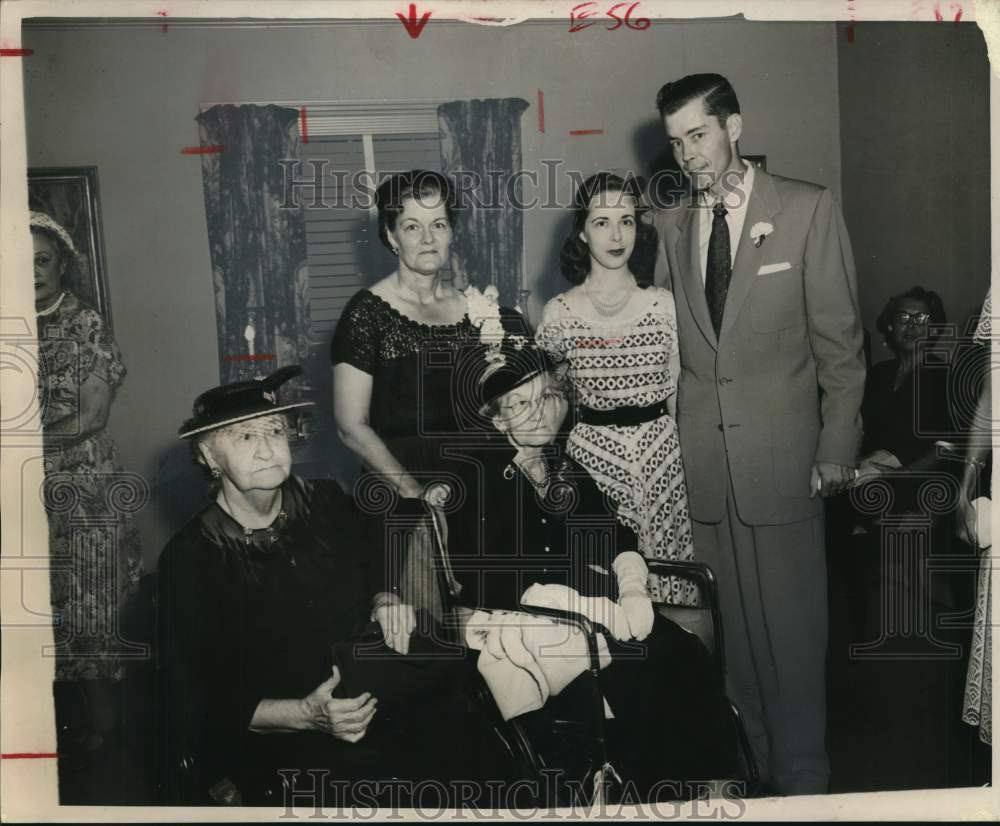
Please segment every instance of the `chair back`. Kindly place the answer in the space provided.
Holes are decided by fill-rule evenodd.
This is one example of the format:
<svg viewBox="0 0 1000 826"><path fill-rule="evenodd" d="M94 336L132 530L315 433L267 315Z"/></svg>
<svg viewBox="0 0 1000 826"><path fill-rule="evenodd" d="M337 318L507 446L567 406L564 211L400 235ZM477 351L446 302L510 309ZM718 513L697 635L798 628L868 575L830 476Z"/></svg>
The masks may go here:
<svg viewBox="0 0 1000 826"><path fill-rule="evenodd" d="M725 673L723 625L719 603L717 582L711 569L703 563L677 560L646 560L649 572L661 576L675 577L691 581L697 588L699 606L684 606L661 602L656 604L657 611L666 618L699 637L713 658L716 672L721 679Z"/></svg>

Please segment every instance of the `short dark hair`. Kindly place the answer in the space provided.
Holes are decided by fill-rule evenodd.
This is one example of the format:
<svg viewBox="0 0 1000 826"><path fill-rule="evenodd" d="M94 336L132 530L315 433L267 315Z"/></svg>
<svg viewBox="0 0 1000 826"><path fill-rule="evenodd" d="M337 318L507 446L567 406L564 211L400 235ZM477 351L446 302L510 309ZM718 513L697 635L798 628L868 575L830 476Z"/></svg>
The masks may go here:
<svg viewBox="0 0 1000 826"><path fill-rule="evenodd" d="M900 303L908 298L921 301L927 305L930 316L929 323L936 325L945 324L946 316L942 299L936 292L924 289L920 286L914 286L907 290L891 297L880 313L876 321L876 327L886 340L889 341L889 328L893 323L895 314Z"/></svg>
<svg viewBox="0 0 1000 826"><path fill-rule="evenodd" d="M453 187L447 177L438 172L423 170L412 170L391 175L376 189L375 198L379 221L378 232L380 240L387 248L392 249L387 234L395 229L396 222L403 209L405 200L412 199L421 200L439 198L443 201L449 223L454 228L457 215L457 206Z"/></svg>
<svg viewBox="0 0 1000 826"><path fill-rule="evenodd" d="M575 196L573 229L563 244L560 256L560 269L564 277L573 284L582 284L589 273L591 265L589 249L579 236L585 225L591 201L597 196L609 192L619 192L633 198L636 203L636 237L635 246L628 262L629 268L641 288L648 287L653 281L658 245L658 235L655 228L639 218L645 182L631 174L625 178L609 172L601 172L587 178L581 185Z"/></svg>
<svg viewBox="0 0 1000 826"><path fill-rule="evenodd" d="M688 75L676 81L665 84L657 93L656 104L661 119L675 112L693 100L704 98L704 105L707 113L716 117L723 127L728 117L741 112L739 102L735 92L729 81L723 75L707 73Z"/></svg>

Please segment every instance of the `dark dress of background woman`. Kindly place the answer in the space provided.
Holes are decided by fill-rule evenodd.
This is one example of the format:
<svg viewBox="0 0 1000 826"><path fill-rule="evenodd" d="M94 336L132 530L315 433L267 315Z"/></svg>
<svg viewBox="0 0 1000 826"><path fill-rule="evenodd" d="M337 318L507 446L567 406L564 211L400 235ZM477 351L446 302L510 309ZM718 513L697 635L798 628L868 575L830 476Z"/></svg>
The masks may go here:
<svg viewBox="0 0 1000 826"><path fill-rule="evenodd" d="M950 438L953 430L949 407L948 372L947 361L926 348L931 342L928 326L945 323L944 307L936 293L915 287L890 299L877 320L877 326L894 358L875 364L868 373L862 410L864 430L860 468L862 481L868 477L867 467L873 475L885 466L877 453L890 453L902 470L916 472L912 480L890 476L896 497L893 509L897 513L916 508L916 487L927 478L919 478L921 471L930 469L935 462L935 441ZM877 463L872 470L869 458Z"/></svg>

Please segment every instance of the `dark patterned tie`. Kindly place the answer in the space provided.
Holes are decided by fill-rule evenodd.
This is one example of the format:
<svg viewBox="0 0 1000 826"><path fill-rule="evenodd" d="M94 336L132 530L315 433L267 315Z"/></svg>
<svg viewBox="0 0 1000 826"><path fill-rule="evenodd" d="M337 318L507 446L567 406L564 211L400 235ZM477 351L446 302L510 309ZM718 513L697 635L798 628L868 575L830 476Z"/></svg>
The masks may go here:
<svg viewBox="0 0 1000 826"><path fill-rule="evenodd" d="M727 211L724 204L720 201L714 205L712 227L709 241L705 282L705 292L709 311L714 329L718 338L721 328L725 303L731 275L731 263L729 229L726 220Z"/></svg>

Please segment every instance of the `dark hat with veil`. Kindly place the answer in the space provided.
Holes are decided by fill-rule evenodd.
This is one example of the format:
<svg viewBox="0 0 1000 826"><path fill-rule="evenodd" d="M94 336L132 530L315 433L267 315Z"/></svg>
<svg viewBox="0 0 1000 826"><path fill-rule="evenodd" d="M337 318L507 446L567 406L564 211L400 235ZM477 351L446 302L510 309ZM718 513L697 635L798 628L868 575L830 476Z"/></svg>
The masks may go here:
<svg viewBox="0 0 1000 826"><path fill-rule="evenodd" d="M279 389L285 382L303 373L300 365L290 365L281 368L265 377L218 386L199 395L194 403L192 416L179 428L179 438L186 438L243 421L314 405L312 401L284 402L280 397Z"/></svg>

